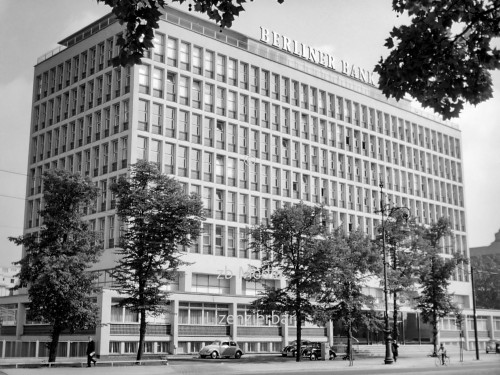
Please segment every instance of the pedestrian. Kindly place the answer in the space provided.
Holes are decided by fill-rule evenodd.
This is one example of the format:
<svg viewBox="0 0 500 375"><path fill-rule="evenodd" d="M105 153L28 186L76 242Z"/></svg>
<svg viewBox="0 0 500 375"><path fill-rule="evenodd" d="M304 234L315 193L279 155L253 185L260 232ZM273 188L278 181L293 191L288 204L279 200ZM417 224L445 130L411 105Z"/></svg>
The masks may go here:
<svg viewBox="0 0 500 375"><path fill-rule="evenodd" d="M397 341L393 341L392 344L392 350L394 362L397 362L398 353L398 349L399 345L398 346Z"/></svg>
<svg viewBox="0 0 500 375"><path fill-rule="evenodd" d="M441 359L441 364L444 365L445 363L445 358L447 357L447 353L443 343L441 343L439 349L438 348L437 354Z"/></svg>
<svg viewBox="0 0 500 375"><path fill-rule="evenodd" d="M95 342L94 342L92 337L89 337L89 341L88 341L86 353L87 355L87 367L91 367L91 362L93 362L95 367L97 362L94 358L95 352Z"/></svg>

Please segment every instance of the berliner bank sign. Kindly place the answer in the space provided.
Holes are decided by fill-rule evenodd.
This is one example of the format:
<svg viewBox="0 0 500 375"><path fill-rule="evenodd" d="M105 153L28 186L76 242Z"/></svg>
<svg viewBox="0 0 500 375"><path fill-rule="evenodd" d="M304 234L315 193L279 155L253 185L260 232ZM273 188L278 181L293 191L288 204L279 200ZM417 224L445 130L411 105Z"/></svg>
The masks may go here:
<svg viewBox="0 0 500 375"><path fill-rule="evenodd" d="M261 31L261 41L265 43L289 53L295 55L304 59L333 70L338 71L345 75L370 85L375 86L374 73L371 71L363 69L344 60L337 62L335 58L329 54L292 39L263 27L260 27Z"/></svg>

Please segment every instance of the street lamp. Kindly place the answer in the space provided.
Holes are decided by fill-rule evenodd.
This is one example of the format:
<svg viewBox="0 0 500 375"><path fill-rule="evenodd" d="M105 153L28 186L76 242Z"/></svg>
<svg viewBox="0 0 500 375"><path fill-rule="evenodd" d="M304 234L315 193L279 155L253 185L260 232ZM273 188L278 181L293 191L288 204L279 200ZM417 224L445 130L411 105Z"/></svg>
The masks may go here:
<svg viewBox="0 0 500 375"><path fill-rule="evenodd" d="M386 212L388 212L387 217L391 216L396 212L403 209L409 211L408 207L387 207L384 201L384 194L383 189L384 185L381 181L379 185L380 189L380 211L381 215L382 241L383 259L384 292L385 305L384 319L385 351L385 355L384 364L392 364L393 360L391 346L392 337L391 336L391 331L389 323L389 306L388 308L389 300L387 272L387 266L388 266L386 250L386 235L385 230L386 220L385 222Z"/></svg>

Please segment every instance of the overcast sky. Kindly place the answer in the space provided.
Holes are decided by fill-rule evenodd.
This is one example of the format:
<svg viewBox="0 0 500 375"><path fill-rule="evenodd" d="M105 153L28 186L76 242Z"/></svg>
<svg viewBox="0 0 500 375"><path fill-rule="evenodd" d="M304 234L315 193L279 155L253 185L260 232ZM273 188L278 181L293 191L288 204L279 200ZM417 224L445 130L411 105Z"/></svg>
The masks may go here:
<svg viewBox="0 0 500 375"><path fill-rule="evenodd" d="M7 237L22 234L24 207L26 170L27 166L33 78L33 68L38 57L55 48L60 40L109 12L110 8L93 0L0 0L0 43L2 50L0 57L0 177L0 266L5 266L20 258L21 251L8 241ZM281 5L272 0L256 0L245 5L246 11L234 22L233 29L255 38L260 39L260 26L270 29L364 68L373 67L381 56L387 54L383 45L392 27L402 22L391 9L392 0L287 0ZM494 240L494 233L500 229L500 71L493 74L495 91L494 98L476 107L468 107L456 122L462 131L464 171L469 247L486 246ZM186 4L180 8L188 10Z"/></svg>

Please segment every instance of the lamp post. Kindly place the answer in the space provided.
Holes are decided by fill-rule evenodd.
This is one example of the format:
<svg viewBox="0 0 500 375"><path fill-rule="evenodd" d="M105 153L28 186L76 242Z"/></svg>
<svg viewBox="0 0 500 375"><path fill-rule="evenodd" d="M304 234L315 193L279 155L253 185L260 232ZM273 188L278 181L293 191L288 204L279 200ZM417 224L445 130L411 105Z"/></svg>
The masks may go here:
<svg viewBox="0 0 500 375"><path fill-rule="evenodd" d="M472 265L471 267L471 273L470 271L471 279L472 294L473 310L473 316L474 330L475 344L476 358L479 362L480 358L479 354L478 335L477 324L476 303L475 293L474 276L474 269Z"/></svg>
<svg viewBox="0 0 500 375"><path fill-rule="evenodd" d="M386 232L385 227L386 223L385 219L387 210L388 212L387 217L402 209L409 210L407 207L395 207L387 208L384 199L384 194L383 189L384 185L381 181L379 185L380 189L380 209L379 211L381 214L382 241L383 259L384 294L385 303L384 320L385 350L385 355L384 364L392 364L393 360L391 346L392 337L391 336L391 331L389 321L389 297L388 284L387 269L388 265L386 247Z"/></svg>

